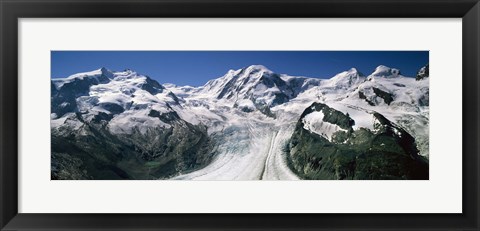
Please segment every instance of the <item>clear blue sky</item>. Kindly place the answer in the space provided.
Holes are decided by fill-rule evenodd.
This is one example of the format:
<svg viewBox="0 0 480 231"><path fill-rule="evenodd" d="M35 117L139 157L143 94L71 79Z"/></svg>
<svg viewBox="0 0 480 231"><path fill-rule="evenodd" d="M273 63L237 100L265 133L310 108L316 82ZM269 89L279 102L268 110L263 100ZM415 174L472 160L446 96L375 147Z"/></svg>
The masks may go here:
<svg viewBox="0 0 480 231"><path fill-rule="evenodd" d="M105 67L110 70L119 71L126 69L131 69L141 74L147 75L161 83L173 83L179 85L201 86L209 80L222 76L230 69L238 69L255 64L260 64L277 73L322 78L329 78L338 73L354 67L366 75L370 74L379 64L400 69L404 76L415 76L417 70L429 62L429 51L423 51L51 51L51 78L66 77L75 73L89 71Z"/></svg>

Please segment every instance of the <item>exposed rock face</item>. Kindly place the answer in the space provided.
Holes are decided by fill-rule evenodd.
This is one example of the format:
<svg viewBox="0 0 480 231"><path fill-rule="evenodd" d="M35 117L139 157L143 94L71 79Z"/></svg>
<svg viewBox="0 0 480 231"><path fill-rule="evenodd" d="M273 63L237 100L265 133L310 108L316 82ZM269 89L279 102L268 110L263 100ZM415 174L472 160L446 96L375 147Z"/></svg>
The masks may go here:
<svg viewBox="0 0 480 231"><path fill-rule="evenodd" d="M52 118L56 119L52 124L51 134L52 142L52 179L153 179L164 178L198 169L209 163L213 155L212 151L213 143L209 137L205 126L192 124L180 118L178 114L171 108L170 104L178 104L178 98L171 92L164 92L165 88L157 82L148 77L139 75L129 70L113 73L103 68L96 71L74 75L64 79L59 79L52 82Z"/></svg>
<svg viewBox="0 0 480 231"><path fill-rule="evenodd" d="M270 117L276 118L270 110L270 108L287 102L298 95L301 91L311 85L319 84L320 80L315 81L307 78L295 78L287 80L282 79L281 75L273 72L261 65L254 65L235 71L232 70L222 77L208 82L203 86L202 93L214 95L217 100L231 101L237 107L246 112L251 112L257 110Z"/></svg>
<svg viewBox="0 0 480 231"><path fill-rule="evenodd" d="M402 76L400 70L379 65L372 74L365 76L353 67L328 79L308 78L275 73L260 65L255 65L230 71L222 77L209 81L205 85L197 87L161 84L147 76L141 75L131 70L113 72L104 68L90 72L76 74L66 78L51 80L51 128L52 148L51 179L175 179L238 180L265 179L269 180L318 179L428 179L429 123L429 96L428 65L422 72L423 79Z"/></svg>
<svg viewBox="0 0 480 231"><path fill-rule="evenodd" d="M429 77L429 64L427 64L427 65L423 67L417 72L416 79L417 81L420 80L424 79Z"/></svg>
<svg viewBox="0 0 480 231"><path fill-rule="evenodd" d="M353 128L355 121L348 115L320 103L315 103L305 110L298 122L287 149L291 167L295 170L298 175L306 179L428 179L428 163L426 159L418 155L415 140L411 135L378 113L371 113L373 129L361 127ZM323 123L333 126L340 127L331 137L320 134L306 128L304 118L314 112L323 112Z"/></svg>

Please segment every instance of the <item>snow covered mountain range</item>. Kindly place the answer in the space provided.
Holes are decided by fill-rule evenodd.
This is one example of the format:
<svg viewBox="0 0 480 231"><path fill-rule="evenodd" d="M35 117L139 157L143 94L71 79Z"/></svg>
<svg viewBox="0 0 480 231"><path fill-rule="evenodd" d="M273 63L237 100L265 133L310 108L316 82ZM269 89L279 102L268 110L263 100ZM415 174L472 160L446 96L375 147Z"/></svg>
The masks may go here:
<svg viewBox="0 0 480 231"><path fill-rule="evenodd" d="M353 68L326 79L310 78L276 73L261 65L254 65L238 70L230 70L222 77L208 81L205 85L198 87L161 84L147 76L128 70L117 72L103 68L89 72L75 74L65 78L52 79L51 86L52 179L192 179L205 180L286 179L428 179L429 74L428 65L420 69L416 77L404 77L398 69L380 66L367 76Z"/></svg>

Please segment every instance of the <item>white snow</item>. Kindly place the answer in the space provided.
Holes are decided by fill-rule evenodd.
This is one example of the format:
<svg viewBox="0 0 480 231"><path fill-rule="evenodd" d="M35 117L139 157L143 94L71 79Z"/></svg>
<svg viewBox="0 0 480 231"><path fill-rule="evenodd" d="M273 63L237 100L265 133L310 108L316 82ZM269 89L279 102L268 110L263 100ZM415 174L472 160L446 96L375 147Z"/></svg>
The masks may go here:
<svg viewBox="0 0 480 231"><path fill-rule="evenodd" d="M254 104L251 100L247 99L245 99L237 101L237 104L239 108L251 110L253 111L256 108Z"/></svg>
<svg viewBox="0 0 480 231"><path fill-rule="evenodd" d="M394 78L400 76L400 70L395 68L391 68L383 65L379 65L375 70L371 75L371 76L387 78Z"/></svg>
<svg viewBox="0 0 480 231"><path fill-rule="evenodd" d="M350 70L342 72L329 79L324 81L323 85L321 86L325 88L327 87L331 88L335 88L335 90L346 89L348 89L361 83L366 79L356 68L351 68Z"/></svg>
<svg viewBox="0 0 480 231"><path fill-rule="evenodd" d="M191 173L177 176L171 179L176 180L279 180L298 180L298 177L288 168L282 148L285 143L290 137L293 126L283 129L273 128L272 124L263 122L255 119L244 119L226 129L218 136L219 142L218 153L214 160L209 165L204 168Z"/></svg>
<svg viewBox="0 0 480 231"><path fill-rule="evenodd" d="M347 130L340 128L338 125L323 121L324 115L322 111L314 111L314 112L307 114L302 120L303 125L304 129L308 130L324 137L330 141L332 141L332 138L335 133L339 131L343 131L346 132Z"/></svg>
<svg viewBox="0 0 480 231"><path fill-rule="evenodd" d="M85 78L94 78L102 75L109 75L111 79L106 83L102 83L91 86L88 96L80 96L76 99L78 110L83 113L84 119L90 120L100 112L113 115L113 119L109 122L108 127L112 133L129 133L136 129L143 133L152 128L158 127L163 128L171 126L156 118L148 116L152 109L161 113L167 113L173 111L168 104L176 102L169 94L168 96L169 91L165 91L156 95L152 95L147 91L142 89L143 85L147 84L147 77L139 74L131 70L127 70L119 72L112 72L103 68L94 71L76 74L63 79L55 79L60 89L65 83ZM117 108L122 108L123 112L119 113L115 111L113 112L107 108L112 105L117 105ZM59 121L55 126L60 126L64 124Z"/></svg>
<svg viewBox="0 0 480 231"><path fill-rule="evenodd" d="M429 86L429 80L416 81L412 78L401 76L398 69L380 66L367 78L354 68L340 73L329 79L322 79L291 76L283 74L277 75L262 65L255 65L242 69L230 70L222 77L208 81L204 86L198 87L163 84L166 90L154 95L142 89L147 77L130 70L119 72L112 72L108 82L92 86L88 95L77 97L78 109L87 120L101 112L112 115L113 119L107 124L112 133L130 134L134 128L144 133L153 128L166 128L171 127L157 118L148 116L152 109L161 113L176 112L180 118L192 124L202 124L208 127L208 133L218 144L214 161L204 168L188 174L177 176L172 179L215 180L250 180L254 179L279 180L299 179L287 166L285 154L282 149L289 140L301 113L314 102L325 103L330 107L349 115L355 122L353 129L367 128L373 131L375 121L372 113L378 112L399 125L421 142L421 155L428 155L428 106L421 106L418 102L425 94ZM312 112L303 118L304 128L323 136L329 140L338 131L346 131L339 126L323 121L323 112ZM75 119L74 114L70 113L58 118L56 114L51 115L52 130L66 126L79 130L83 123ZM285 103L270 107L276 118L268 117L257 110L255 104L262 103L269 105L273 103L276 93L282 93L291 98ZM80 78L93 77L106 73L105 68L94 71L76 74L64 79L52 80L56 87L61 88L64 83ZM389 105L373 93L374 87L393 95L394 101ZM108 103L120 106L125 111L118 113L112 113L103 105ZM275 85L268 87L260 78L285 82L284 86ZM372 106L358 96L360 91L376 105ZM178 98L177 102L172 95Z"/></svg>
<svg viewBox="0 0 480 231"><path fill-rule="evenodd" d="M346 114L348 113L349 117L353 119L355 122L353 129L356 130L360 128L366 128L373 131L374 129L374 122L375 118L373 115L373 111L366 110L357 106L340 103L330 103L332 104L327 104L331 107Z"/></svg>
<svg viewBox="0 0 480 231"><path fill-rule="evenodd" d="M148 112L145 110L141 110L139 111L128 111L123 113L116 116L109 122L108 127L112 133L117 134L128 134L132 133L133 129L139 129L140 133L145 134L148 130L156 128L168 128L172 126L163 122L157 118L148 116Z"/></svg>
<svg viewBox="0 0 480 231"><path fill-rule="evenodd" d="M57 89L61 88L64 84L69 83L76 80L77 79L83 80L85 78L89 78L96 79L103 74L104 75L108 78L112 77L113 74L108 70L104 68L99 69L88 72L79 73L69 76L65 78L56 78L52 79L53 84L54 84Z"/></svg>
<svg viewBox="0 0 480 231"><path fill-rule="evenodd" d="M58 129L62 127L67 127L70 129L77 130L81 128L84 124L76 119L75 120L76 115L73 113L68 113L66 114L60 118L54 119L52 119L50 123L52 128L54 128Z"/></svg>

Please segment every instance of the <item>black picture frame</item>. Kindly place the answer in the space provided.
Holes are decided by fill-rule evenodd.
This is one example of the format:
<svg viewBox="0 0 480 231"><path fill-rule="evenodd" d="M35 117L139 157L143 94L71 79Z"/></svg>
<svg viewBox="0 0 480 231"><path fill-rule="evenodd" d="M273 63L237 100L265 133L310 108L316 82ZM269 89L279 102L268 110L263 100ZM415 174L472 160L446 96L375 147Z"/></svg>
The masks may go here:
<svg viewBox="0 0 480 231"><path fill-rule="evenodd" d="M191 230L388 230L479 230L479 137L479 82L480 4L477 0L283 0L142 0L96 1L92 0L0 0L1 23L0 28L0 64L0 190L0 230ZM18 22L18 18L48 18L52 17L80 18L163 17L213 17L217 18L232 17L285 17L384 18L462 18L463 54L462 98L463 114L462 128L463 142L462 152L463 158L463 213L459 214L30 214L18 213L18 126Z"/></svg>

